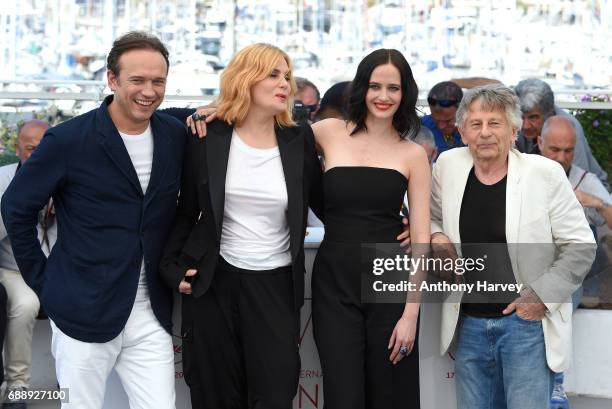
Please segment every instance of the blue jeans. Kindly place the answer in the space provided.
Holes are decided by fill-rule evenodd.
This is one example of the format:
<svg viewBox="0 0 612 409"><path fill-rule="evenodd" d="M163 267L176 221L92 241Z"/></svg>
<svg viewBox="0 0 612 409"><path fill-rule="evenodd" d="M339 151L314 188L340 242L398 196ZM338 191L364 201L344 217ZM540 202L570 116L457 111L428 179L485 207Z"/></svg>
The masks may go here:
<svg viewBox="0 0 612 409"><path fill-rule="evenodd" d="M455 368L455 374L458 409L548 409L553 383L553 373L547 366L543 331L541 322L523 320L515 314L499 318L480 318L462 315L458 335Z"/></svg>

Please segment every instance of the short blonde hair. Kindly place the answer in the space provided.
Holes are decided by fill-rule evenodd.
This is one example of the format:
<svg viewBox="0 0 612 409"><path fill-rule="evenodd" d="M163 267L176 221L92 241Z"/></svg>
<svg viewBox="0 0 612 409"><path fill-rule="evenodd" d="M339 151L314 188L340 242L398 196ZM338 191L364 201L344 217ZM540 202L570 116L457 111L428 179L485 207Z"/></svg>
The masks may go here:
<svg viewBox="0 0 612 409"><path fill-rule="evenodd" d="M241 124L245 119L251 106L251 89L253 85L269 76L283 58L289 67L289 82L290 88L285 111L275 116L276 123L281 126L294 126L295 123L292 118L293 99L297 88L292 72L293 68L289 56L279 48L268 44L257 43L240 50L232 59L222 74L220 80L220 94L218 100L217 117L231 124Z"/></svg>

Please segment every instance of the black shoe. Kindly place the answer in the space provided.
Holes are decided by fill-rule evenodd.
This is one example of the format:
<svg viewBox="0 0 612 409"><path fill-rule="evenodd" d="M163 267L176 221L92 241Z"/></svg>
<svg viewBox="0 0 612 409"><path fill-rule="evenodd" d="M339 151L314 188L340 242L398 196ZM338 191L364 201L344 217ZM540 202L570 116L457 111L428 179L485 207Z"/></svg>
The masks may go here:
<svg viewBox="0 0 612 409"><path fill-rule="evenodd" d="M22 387L13 388L7 389L3 405L2 404L2 409L28 409L26 404L25 399L18 399L14 398L12 399L10 398L11 392L26 392L28 388Z"/></svg>
<svg viewBox="0 0 612 409"><path fill-rule="evenodd" d="M6 402L2 405L2 409L27 409L27 406L25 402Z"/></svg>

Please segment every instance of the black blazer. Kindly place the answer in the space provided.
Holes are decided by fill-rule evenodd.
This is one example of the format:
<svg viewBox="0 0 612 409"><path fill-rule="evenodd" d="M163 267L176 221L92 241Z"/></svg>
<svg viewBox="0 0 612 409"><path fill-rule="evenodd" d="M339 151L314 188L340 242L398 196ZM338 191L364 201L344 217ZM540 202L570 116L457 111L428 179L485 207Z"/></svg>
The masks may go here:
<svg viewBox="0 0 612 409"><path fill-rule="evenodd" d="M10 238L15 258L26 283L38 294L45 310L63 332L73 338L86 342L107 342L116 337L124 327L134 304L141 263L144 258L148 288L154 314L167 332L171 331L172 294L160 279L157 269L176 209L186 131L185 125L168 115L154 113L150 120L154 145L152 169L147 191L143 192L127 150L108 112L113 97L109 96L98 108L49 129L36 150L15 176L2 198L2 217ZM48 259L43 254L36 233L39 212L52 195L58 221L58 239Z"/></svg>
<svg viewBox="0 0 612 409"><path fill-rule="evenodd" d="M233 126L218 120L209 124L206 138L200 139L196 136L188 136L186 145L181 189L175 222L160 265L160 271L167 284L176 290L187 269L194 268L199 271L192 283L194 297L201 297L209 288L218 261L224 208L226 174ZM322 194L322 170L315 150L314 139L311 128L306 125L296 127L275 128L288 194L288 217L294 286L295 306L298 310L303 303L305 270L303 246L309 205L317 215L322 216L323 205Z"/></svg>

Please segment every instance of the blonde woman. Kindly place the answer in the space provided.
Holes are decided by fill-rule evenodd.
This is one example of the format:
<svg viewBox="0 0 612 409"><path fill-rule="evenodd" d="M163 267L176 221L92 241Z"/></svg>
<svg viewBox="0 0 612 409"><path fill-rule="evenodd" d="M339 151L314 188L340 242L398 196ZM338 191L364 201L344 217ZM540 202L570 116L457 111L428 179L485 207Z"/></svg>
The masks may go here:
<svg viewBox="0 0 612 409"><path fill-rule="evenodd" d="M177 215L161 266L163 278L182 294L183 368L194 408L290 408L297 389L299 369L299 310L303 302L304 272L303 240L309 203L320 216L321 198L310 195L310 191L321 192L321 169L316 154L311 128L295 126L290 113L296 88L289 57L281 50L271 45L255 44L237 53L222 75L216 120L208 124L207 138L190 136L187 143Z"/></svg>

